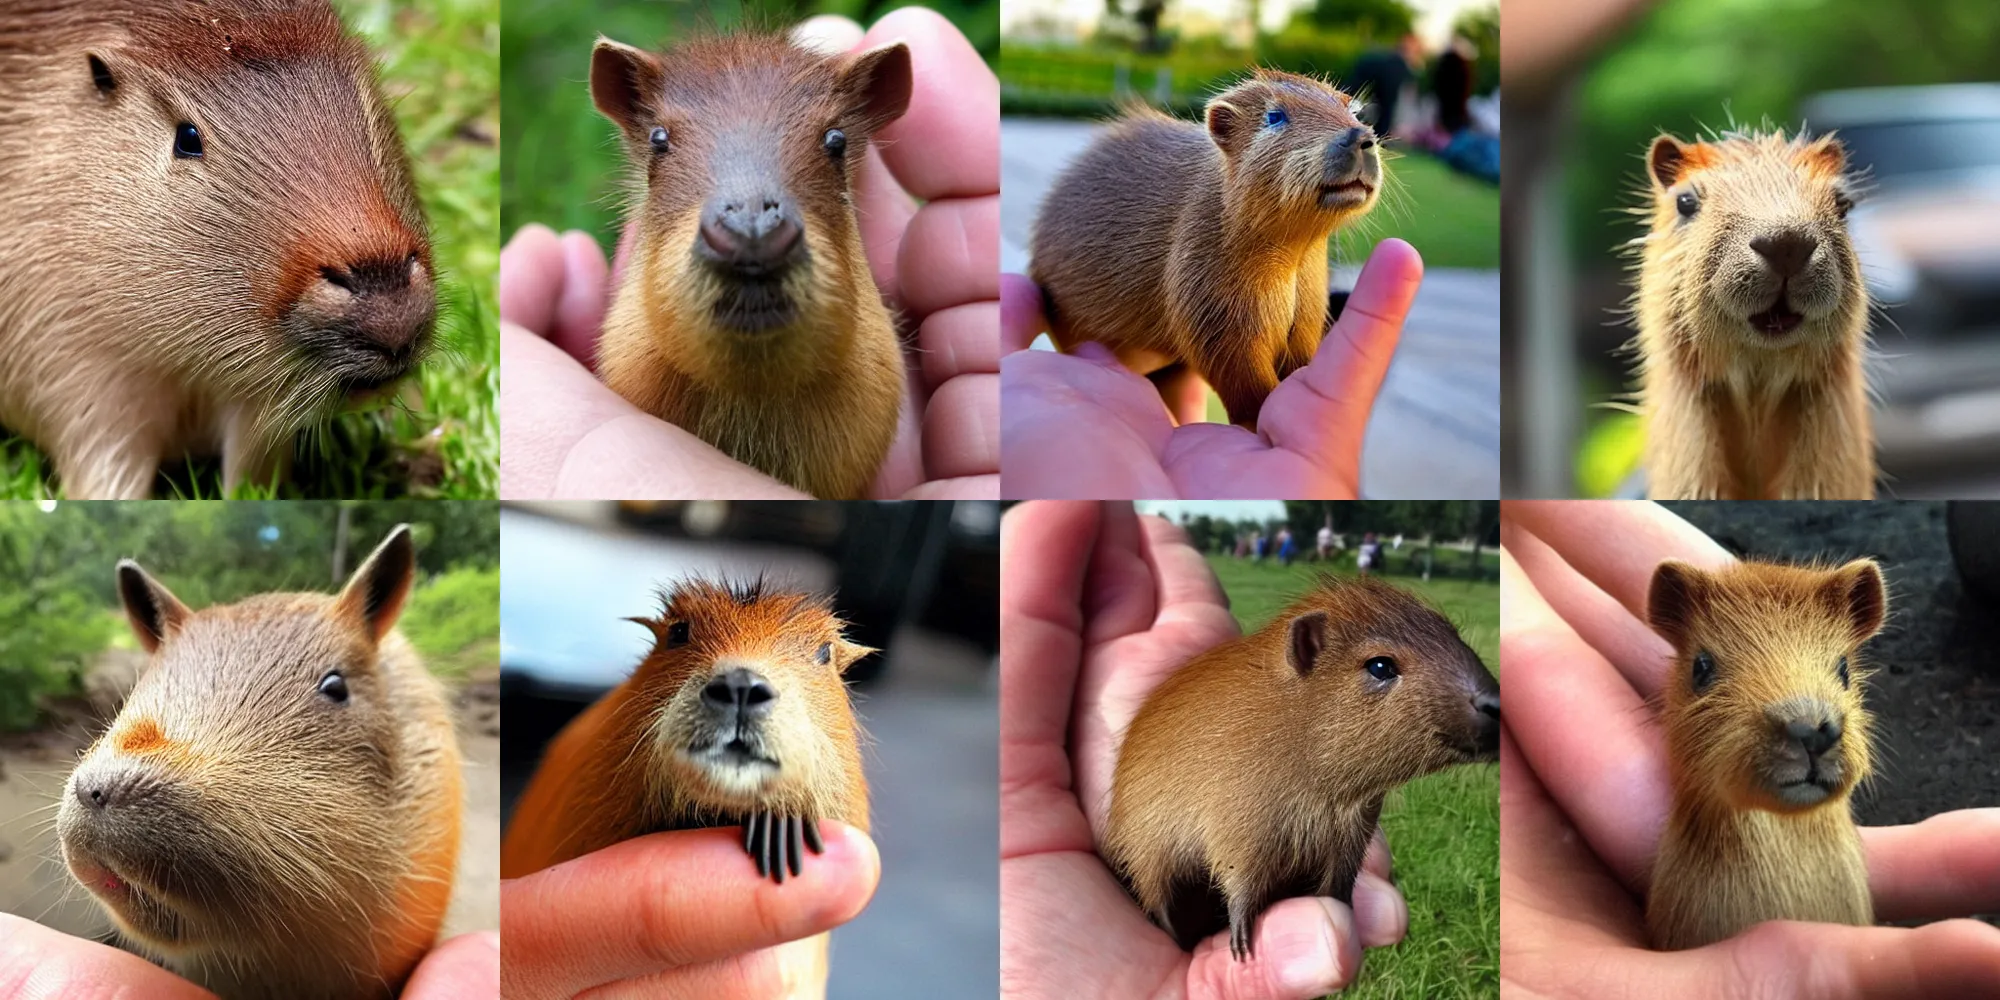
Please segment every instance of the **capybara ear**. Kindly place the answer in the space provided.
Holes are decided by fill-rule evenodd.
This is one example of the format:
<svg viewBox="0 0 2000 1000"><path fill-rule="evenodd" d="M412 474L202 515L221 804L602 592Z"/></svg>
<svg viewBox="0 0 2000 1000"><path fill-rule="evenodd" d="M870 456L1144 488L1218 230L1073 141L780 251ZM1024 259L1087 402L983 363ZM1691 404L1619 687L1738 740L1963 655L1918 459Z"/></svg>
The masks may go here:
<svg viewBox="0 0 2000 1000"><path fill-rule="evenodd" d="M1648 154L1649 173L1656 187L1663 191L1672 187L1679 182L1687 167L1689 147L1670 135L1662 134L1653 141Z"/></svg>
<svg viewBox="0 0 2000 1000"><path fill-rule="evenodd" d="M851 665L871 654L879 652L876 648L855 644L843 638L832 642L827 654L837 670L844 673Z"/></svg>
<svg viewBox="0 0 2000 1000"><path fill-rule="evenodd" d="M128 621L145 651L151 654L180 627L190 612L170 591L148 574L132 559L123 559L116 566L119 593Z"/></svg>
<svg viewBox="0 0 2000 1000"><path fill-rule="evenodd" d="M855 117L848 126L869 135L901 117L907 109L913 89L913 75L909 49L905 43L897 41L868 49L847 58L840 68L837 90Z"/></svg>
<svg viewBox="0 0 2000 1000"><path fill-rule="evenodd" d="M1651 581L1648 599L1648 616L1651 626L1677 648L1681 647L1691 627L1695 609L1709 583L1707 575L1689 564L1676 560L1665 560L1657 567Z"/></svg>
<svg viewBox="0 0 2000 1000"><path fill-rule="evenodd" d="M1799 162L1811 169L1831 175L1837 175L1844 171L1846 164L1844 145L1830 133L1806 146L1798 155Z"/></svg>
<svg viewBox="0 0 2000 1000"><path fill-rule="evenodd" d="M664 69L657 57L641 49L600 36L593 50L591 63L590 84L593 101L599 111L628 133L639 135L650 131L652 124L647 120L648 110L664 86Z"/></svg>
<svg viewBox="0 0 2000 1000"><path fill-rule="evenodd" d="M395 527L388 536L355 572L337 598L338 609L361 623L372 639L378 641L393 627L405 603L414 579L414 546L409 525L403 524Z"/></svg>
<svg viewBox="0 0 2000 1000"><path fill-rule="evenodd" d="M1849 562L1837 569L1823 591L1839 615L1849 622L1853 641L1859 643L1876 635L1882 628L1886 614L1886 588L1879 566L1870 559L1858 559Z"/></svg>
<svg viewBox="0 0 2000 1000"><path fill-rule="evenodd" d="M1210 101L1205 109L1206 126L1213 142L1226 153L1233 153L1236 148L1236 133L1243 116L1242 111L1219 97Z"/></svg>
<svg viewBox="0 0 2000 1000"><path fill-rule="evenodd" d="M1317 610L1304 613L1293 619L1289 627L1288 662L1300 676L1308 675L1313 670L1318 656L1325 646L1328 621L1326 612Z"/></svg>

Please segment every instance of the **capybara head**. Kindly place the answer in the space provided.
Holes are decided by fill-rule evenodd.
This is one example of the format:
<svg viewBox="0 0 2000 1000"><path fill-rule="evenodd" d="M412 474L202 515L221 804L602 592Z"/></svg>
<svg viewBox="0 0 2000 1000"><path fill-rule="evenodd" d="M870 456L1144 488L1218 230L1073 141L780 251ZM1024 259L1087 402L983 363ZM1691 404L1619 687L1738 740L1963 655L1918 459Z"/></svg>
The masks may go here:
<svg viewBox="0 0 2000 1000"><path fill-rule="evenodd" d="M1384 180L1380 150L1375 132L1358 118L1359 101L1312 77L1263 69L1210 101L1205 110L1209 134L1223 155L1227 190L1245 192L1240 209L1268 209L1276 216L1290 218L1303 211L1321 227L1338 224L1368 212L1374 205Z"/></svg>
<svg viewBox="0 0 2000 1000"><path fill-rule="evenodd" d="M592 55L591 90L597 108L620 128L638 183L630 216L639 233L641 259L661 309L674 315L670 327L725 342L784 329L817 312L842 308L858 291L875 294L863 262L851 188L871 136L905 112L913 82L908 48L900 42L837 58L816 54L773 35L728 35L694 39L657 54L600 38Z"/></svg>
<svg viewBox="0 0 2000 1000"><path fill-rule="evenodd" d="M1282 613L1285 661L1276 668L1280 683L1293 688L1315 735L1309 744L1339 754L1339 769L1366 778L1358 783L1382 791L1453 764L1497 760L1500 709L1498 684L1445 616L1404 590L1373 579L1344 580L1323 575L1314 588Z"/></svg>
<svg viewBox="0 0 2000 1000"><path fill-rule="evenodd" d="M230 967L308 947L314 953L363 954L395 884L402 848L385 816L399 800L400 740L376 651L401 611L411 583L415 556L407 527L398 527L336 596L274 593L194 612L129 559L117 565L118 588L131 626L150 661L107 733L89 748L68 780L58 813L58 830L66 865L131 939L163 957Z"/></svg>
<svg viewBox="0 0 2000 1000"><path fill-rule="evenodd" d="M1665 134L1654 140L1648 155L1651 230L1642 245L1648 273L1674 282L1668 290L1675 312L1699 318L1682 336L1700 336L1710 331L1754 347L1842 339L1866 310L1865 289L1845 221L1854 199L1852 182L1844 175L1845 149L1832 137L1787 139L1783 134L1729 133L1714 141L1685 143Z"/></svg>
<svg viewBox="0 0 2000 1000"><path fill-rule="evenodd" d="M757 582L737 584L690 580L665 593L663 612L656 619L633 619L654 631L655 645L638 670L642 703L655 706L649 727L654 764L648 774L664 796L695 812L718 813L769 809L805 816L838 815L827 796L844 791L857 729L841 673L849 665L874 650L848 642L827 598Z"/></svg>
<svg viewBox="0 0 2000 1000"><path fill-rule="evenodd" d="M166 0L145 4L75 3L56 37L62 50L66 128L78 141L50 169L91 171L93 229L76 237L112 241L94 251L126 261L121 273L169 351L189 373L252 399L280 395L295 424L342 396L379 387L407 373L430 342L435 310L431 249L404 150L365 47L346 33L326 0Z"/></svg>
<svg viewBox="0 0 2000 1000"><path fill-rule="evenodd" d="M1672 672L1664 691L1667 740L1674 765L1697 788L1734 808L1788 812L1810 808L1847 793L1870 772L1869 715L1862 706L1860 645L1881 630L1886 611L1886 593L1879 568L1870 560L1855 560L1833 570L1749 563L1710 572L1670 559L1655 569L1647 607L1652 627L1675 647Z"/></svg>

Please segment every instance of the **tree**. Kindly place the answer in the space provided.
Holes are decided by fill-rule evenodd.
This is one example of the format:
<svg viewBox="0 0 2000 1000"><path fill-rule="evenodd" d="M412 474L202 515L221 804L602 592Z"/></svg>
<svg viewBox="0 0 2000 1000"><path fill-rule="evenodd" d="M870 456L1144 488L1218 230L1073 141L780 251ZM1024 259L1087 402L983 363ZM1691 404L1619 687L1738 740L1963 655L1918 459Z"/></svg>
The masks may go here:
<svg viewBox="0 0 2000 1000"><path fill-rule="evenodd" d="M1393 41L1412 31L1415 20L1415 10L1404 0L1315 0L1310 15L1313 22L1323 29L1346 29L1379 41Z"/></svg>

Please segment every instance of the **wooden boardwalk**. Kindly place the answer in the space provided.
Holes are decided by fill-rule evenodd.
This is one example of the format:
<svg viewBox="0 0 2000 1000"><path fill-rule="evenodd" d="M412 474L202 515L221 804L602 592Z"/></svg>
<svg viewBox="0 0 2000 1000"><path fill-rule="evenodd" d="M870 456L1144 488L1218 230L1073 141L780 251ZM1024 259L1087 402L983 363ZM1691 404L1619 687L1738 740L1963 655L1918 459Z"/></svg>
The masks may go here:
<svg viewBox="0 0 2000 1000"><path fill-rule="evenodd" d="M1362 490L1367 498L1493 498L1499 496L1500 355L1499 350L1500 281L1498 271L1432 269L1426 274L1371 422L1363 455ZM1007 118L1002 123L1002 270L1021 273L1027 267L1029 235L1035 208L1058 172L1087 144L1093 126L1081 122ZM1351 287L1355 274L1343 267L1333 274L1335 287Z"/></svg>

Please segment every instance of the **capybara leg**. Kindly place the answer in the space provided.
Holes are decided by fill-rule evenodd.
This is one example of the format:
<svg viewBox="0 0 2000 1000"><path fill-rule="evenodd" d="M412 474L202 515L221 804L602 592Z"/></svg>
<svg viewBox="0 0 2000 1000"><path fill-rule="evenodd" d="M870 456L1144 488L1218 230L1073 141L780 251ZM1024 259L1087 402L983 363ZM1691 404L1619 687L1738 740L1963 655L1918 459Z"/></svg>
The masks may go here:
<svg viewBox="0 0 2000 1000"><path fill-rule="evenodd" d="M1238 370L1225 377L1211 376L1211 381L1223 403L1231 423L1255 431L1258 416L1265 400L1278 384L1274 367L1263 366L1255 370Z"/></svg>
<svg viewBox="0 0 2000 1000"><path fill-rule="evenodd" d="M93 449L79 449L57 457L55 464L66 496L71 499L148 499L163 457L157 450L129 440Z"/></svg>

